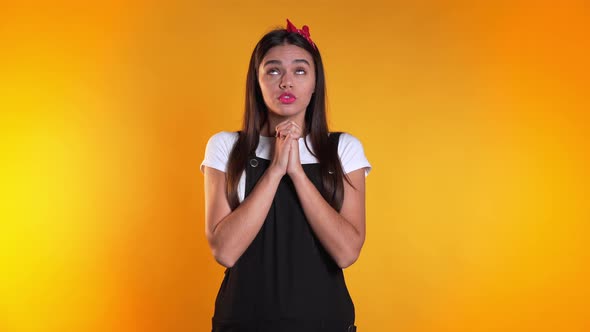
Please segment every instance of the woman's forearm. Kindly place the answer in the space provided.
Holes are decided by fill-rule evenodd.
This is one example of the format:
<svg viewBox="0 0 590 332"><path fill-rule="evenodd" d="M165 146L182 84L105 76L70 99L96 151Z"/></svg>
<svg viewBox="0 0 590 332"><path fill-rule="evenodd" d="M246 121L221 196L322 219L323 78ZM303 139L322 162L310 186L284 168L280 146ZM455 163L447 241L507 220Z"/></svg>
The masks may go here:
<svg viewBox="0 0 590 332"><path fill-rule="evenodd" d="M302 172L298 175L292 177L297 193L307 219L314 232L324 247L336 262L339 267L345 268L353 264L359 256L364 240L363 234L351 223L327 203L321 194L305 174Z"/></svg>
<svg viewBox="0 0 590 332"><path fill-rule="evenodd" d="M226 216L218 223L209 236L209 243L215 258L220 264L226 267L232 267L252 242L260 230L265 220L271 205L278 186L283 175L271 168L269 168L261 177L251 192L237 208Z"/></svg>

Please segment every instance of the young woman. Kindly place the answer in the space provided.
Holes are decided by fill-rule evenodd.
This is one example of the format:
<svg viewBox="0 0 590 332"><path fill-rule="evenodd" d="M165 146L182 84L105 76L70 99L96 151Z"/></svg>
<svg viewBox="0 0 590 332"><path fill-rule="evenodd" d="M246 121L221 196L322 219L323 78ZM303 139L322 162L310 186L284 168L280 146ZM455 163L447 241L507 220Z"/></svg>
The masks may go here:
<svg viewBox="0 0 590 332"><path fill-rule="evenodd" d="M348 133L329 133L326 118L324 69L318 48L311 39L307 25L299 30L287 19L287 28L274 30L263 36L256 46L251 57L247 76L245 112L243 126L240 132L219 132L209 139L201 168L205 176L206 235L215 260L227 268L216 299L212 331L317 332L356 331L354 306L346 286L342 270L357 261L365 238L365 178L371 167L364 154L361 142Z"/></svg>

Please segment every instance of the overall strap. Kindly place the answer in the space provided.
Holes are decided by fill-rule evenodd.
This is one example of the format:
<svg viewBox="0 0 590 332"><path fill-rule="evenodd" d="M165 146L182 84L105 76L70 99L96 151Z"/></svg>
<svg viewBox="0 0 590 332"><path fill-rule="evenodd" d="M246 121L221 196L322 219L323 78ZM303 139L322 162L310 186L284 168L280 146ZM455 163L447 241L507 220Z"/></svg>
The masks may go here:
<svg viewBox="0 0 590 332"><path fill-rule="evenodd" d="M329 135L328 139L331 149L335 149L335 150L337 154L338 143L339 145L339 138L342 133L343 132L333 132Z"/></svg>

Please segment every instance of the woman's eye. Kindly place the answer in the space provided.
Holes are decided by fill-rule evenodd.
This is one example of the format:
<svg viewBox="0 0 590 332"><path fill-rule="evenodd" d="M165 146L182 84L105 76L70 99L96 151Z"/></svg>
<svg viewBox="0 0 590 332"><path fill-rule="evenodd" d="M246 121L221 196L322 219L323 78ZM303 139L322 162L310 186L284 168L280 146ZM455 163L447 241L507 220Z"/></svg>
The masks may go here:
<svg viewBox="0 0 590 332"><path fill-rule="evenodd" d="M304 69L298 69L294 72L298 75L304 75L306 73Z"/></svg>
<svg viewBox="0 0 590 332"><path fill-rule="evenodd" d="M279 73L280 72L276 69L270 69L267 73L270 75L278 75Z"/></svg>

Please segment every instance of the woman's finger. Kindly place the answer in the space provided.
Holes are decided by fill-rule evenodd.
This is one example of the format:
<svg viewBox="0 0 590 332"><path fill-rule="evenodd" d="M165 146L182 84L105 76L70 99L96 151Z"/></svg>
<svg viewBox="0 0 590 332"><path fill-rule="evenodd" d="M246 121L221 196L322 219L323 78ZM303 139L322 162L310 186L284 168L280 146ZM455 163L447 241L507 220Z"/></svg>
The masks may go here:
<svg viewBox="0 0 590 332"><path fill-rule="evenodd" d="M297 127L292 127L291 132L292 136L296 139L300 138L301 136L301 129Z"/></svg>
<svg viewBox="0 0 590 332"><path fill-rule="evenodd" d="M276 129L275 136L283 138L283 136L287 136L292 138L293 139L298 139L301 137L302 131L298 124L293 121L285 121L280 124L276 126Z"/></svg>
<svg viewBox="0 0 590 332"><path fill-rule="evenodd" d="M280 131L286 127L288 124L289 126L290 120L286 120L282 122L281 122L275 126L275 130L276 132Z"/></svg>
<svg viewBox="0 0 590 332"><path fill-rule="evenodd" d="M287 120L280 123L275 127L275 131L279 131L286 128L291 127L291 126L296 128L301 129L301 128L295 121L289 120Z"/></svg>
<svg viewBox="0 0 590 332"><path fill-rule="evenodd" d="M287 129L288 130L283 131L281 135L283 135L290 138L295 140L299 138L300 138L300 136L299 132L295 130L291 130Z"/></svg>

